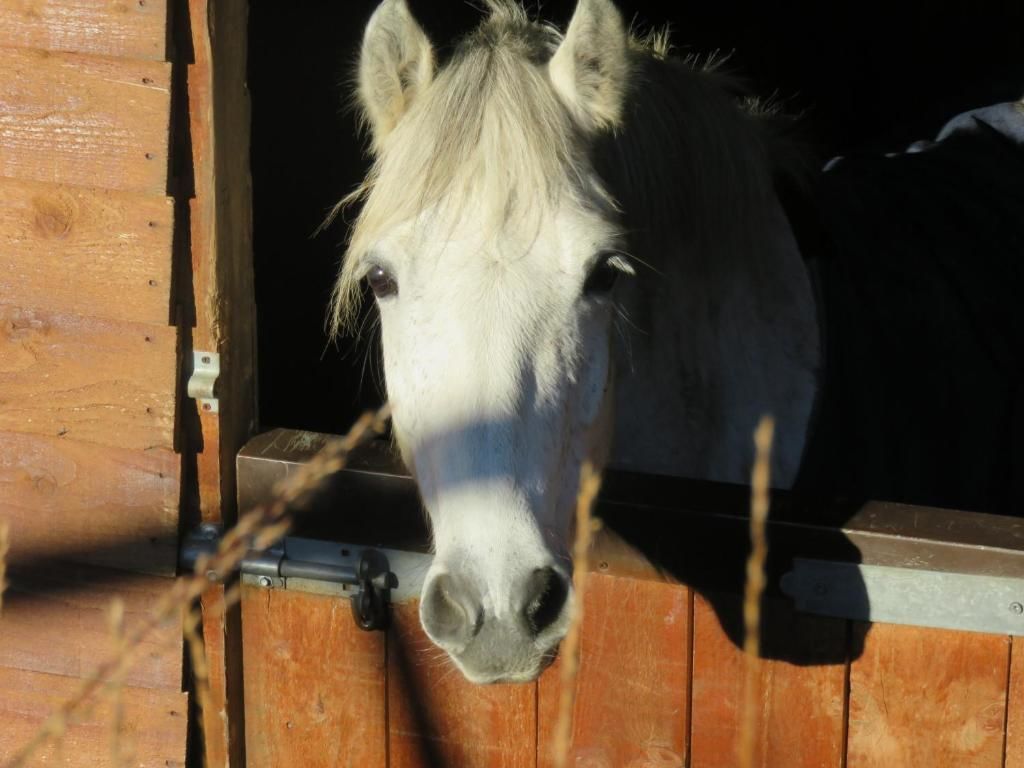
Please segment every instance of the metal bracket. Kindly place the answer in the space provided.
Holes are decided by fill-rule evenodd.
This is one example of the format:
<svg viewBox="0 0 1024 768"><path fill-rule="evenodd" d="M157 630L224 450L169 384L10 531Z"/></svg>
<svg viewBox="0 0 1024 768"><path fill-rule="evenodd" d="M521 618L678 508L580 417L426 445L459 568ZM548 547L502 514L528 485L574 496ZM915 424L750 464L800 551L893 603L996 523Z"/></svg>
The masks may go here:
<svg viewBox="0 0 1024 768"><path fill-rule="evenodd" d="M207 413L219 413L219 403L216 393L216 385L220 372L220 355L214 352L200 351L193 351L193 361L192 372L187 383L187 395L197 401L202 412Z"/></svg>
<svg viewBox="0 0 1024 768"><path fill-rule="evenodd" d="M393 592L399 585L398 578L390 569L388 559L384 552L373 548L338 545L289 537L263 551L251 551L242 559L239 570L242 583L269 589L290 589L350 598L356 624L365 630L384 629L388 621L388 606ZM193 569L201 554L216 552L220 530L205 524L187 537L180 558L182 569ZM209 571L206 577L212 581L223 581L227 575Z"/></svg>
<svg viewBox="0 0 1024 768"><path fill-rule="evenodd" d="M793 599L796 609L803 612L871 622L882 622L1024 636L1024 578L994 575L963 573L873 564L842 562L795 558L792 570L781 578L781 590Z"/></svg>

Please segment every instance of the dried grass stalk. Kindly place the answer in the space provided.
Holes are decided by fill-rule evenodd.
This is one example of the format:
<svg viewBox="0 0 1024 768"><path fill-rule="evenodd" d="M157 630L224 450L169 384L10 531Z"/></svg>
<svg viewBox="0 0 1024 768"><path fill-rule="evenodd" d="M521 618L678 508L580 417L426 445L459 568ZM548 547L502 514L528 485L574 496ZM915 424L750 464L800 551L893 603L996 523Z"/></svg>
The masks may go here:
<svg viewBox="0 0 1024 768"><path fill-rule="evenodd" d="M206 716L213 711L209 680L209 667L204 641L199 630L202 619L201 613L198 607L191 607L183 614L183 624L184 636L188 647L198 707L198 721L200 729L204 729ZM203 765L209 765L208 755L204 755ZM205 737L202 744L206 744Z"/></svg>
<svg viewBox="0 0 1024 768"><path fill-rule="evenodd" d="M559 706L554 735L554 758L555 768L566 768L571 740L571 729L576 690L576 679L579 663L580 635L584 611L583 607L588 569L588 554L594 532L599 528L599 524L592 516L592 509L600 488L601 475L588 462L583 465L576 508L576 529L573 551L574 572L573 576L574 596L569 627L561 646L561 681Z"/></svg>
<svg viewBox="0 0 1024 768"><path fill-rule="evenodd" d="M193 574L180 576L158 601L151 614L125 636L122 651L105 660L83 679L74 694L52 713L28 742L5 764L4 768L19 768L25 765L36 749L63 733L69 721L104 684L131 668L143 642L155 628L168 621L181 618L181 613L194 603L209 585L209 571L224 576L234 571L249 551L269 547L288 531L293 514L311 500L323 481L344 467L351 451L383 431L390 412L386 405L377 412L364 414L344 437L332 441L307 463L275 487L273 501L253 508L240 517L237 524L224 535L215 554L198 558ZM228 608L227 595L223 607Z"/></svg>
<svg viewBox="0 0 1024 768"><path fill-rule="evenodd" d="M111 718L111 765L115 768L120 768L125 765L125 758L122 737L124 721L124 671L111 676L107 687L110 695L112 713ZM125 616L125 608L123 600L118 597L112 600L108 614L108 621L113 641L112 651L115 656L119 656L124 652L125 634L124 620Z"/></svg>
<svg viewBox="0 0 1024 768"><path fill-rule="evenodd" d="M774 419L768 415L761 419L754 435L756 453L752 476L750 528L751 550L747 563L744 602L744 647L745 663L744 692L739 745L739 768L753 768L758 715L759 709L757 704L761 694L758 661L760 653L760 605L766 581L765 568L767 554L766 523L769 509L770 459L774 428Z"/></svg>

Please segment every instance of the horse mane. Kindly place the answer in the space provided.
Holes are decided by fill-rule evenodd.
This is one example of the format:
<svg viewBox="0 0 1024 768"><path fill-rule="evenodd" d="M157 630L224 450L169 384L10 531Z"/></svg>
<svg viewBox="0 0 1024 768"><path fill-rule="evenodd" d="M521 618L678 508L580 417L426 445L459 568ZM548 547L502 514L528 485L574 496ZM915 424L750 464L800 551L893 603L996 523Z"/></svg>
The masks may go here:
<svg viewBox="0 0 1024 768"><path fill-rule="evenodd" d="M356 317L360 300L359 277L371 243L391 226L429 211L432 219L456 221L469 200L492 215L485 228L533 227L568 190L578 204L618 209L633 254L647 264L680 238L697 252L720 254L710 269L729 269L732 252L738 259L768 223L758 220L772 191L771 132L764 130L763 110L732 79L706 64L669 55L668 31L631 38L632 71L622 125L593 143L581 134L547 80L546 64L564 38L555 27L532 20L517 0L484 0L490 15L457 46L451 58L390 135L362 184L338 204L332 214L357 201L364 203L351 232L347 254L332 298L331 331L336 334Z"/></svg>

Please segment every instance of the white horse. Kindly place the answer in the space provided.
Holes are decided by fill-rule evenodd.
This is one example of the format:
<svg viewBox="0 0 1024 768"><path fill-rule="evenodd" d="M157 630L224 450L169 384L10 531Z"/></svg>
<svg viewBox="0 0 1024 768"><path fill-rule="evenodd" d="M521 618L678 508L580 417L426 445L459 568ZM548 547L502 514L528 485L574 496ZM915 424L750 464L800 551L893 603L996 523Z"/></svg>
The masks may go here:
<svg viewBox="0 0 1024 768"><path fill-rule="evenodd" d="M374 166L355 198L364 199L335 294L335 328L353 318L362 280L372 287L380 313L385 375L396 441L419 486L433 528L436 557L424 584L420 612L424 629L472 682L527 681L538 676L564 635L573 598L567 549L582 462L738 483L748 481L753 430L760 415L771 412L778 421L771 469L775 486L788 487L797 475L808 433L822 356L812 283L772 185L776 140L767 120L741 103L727 78L668 56L663 38L634 39L611 0L580 0L566 33L530 20L513 0L486 0L490 14L442 68L404 0L383 0L364 31L357 92L372 138Z"/></svg>

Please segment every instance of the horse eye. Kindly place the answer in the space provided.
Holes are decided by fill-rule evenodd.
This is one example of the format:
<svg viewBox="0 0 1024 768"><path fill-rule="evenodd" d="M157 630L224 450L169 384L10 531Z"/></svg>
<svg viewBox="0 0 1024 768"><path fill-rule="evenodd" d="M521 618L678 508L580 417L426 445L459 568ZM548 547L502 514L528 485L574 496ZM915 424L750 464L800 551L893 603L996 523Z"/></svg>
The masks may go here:
<svg viewBox="0 0 1024 768"><path fill-rule="evenodd" d="M621 273L620 269L610 262L612 257L608 256L601 258L591 270L586 279L583 286L584 295L600 295L609 293L615 285L617 279Z"/></svg>
<svg viewBox="0 0 1024 768"><path fill-rule="evenodd" d="M398 285L388 270L379 265L374 265L367 274L366 278L377 299L381 299L398 293Z"/></svg>

